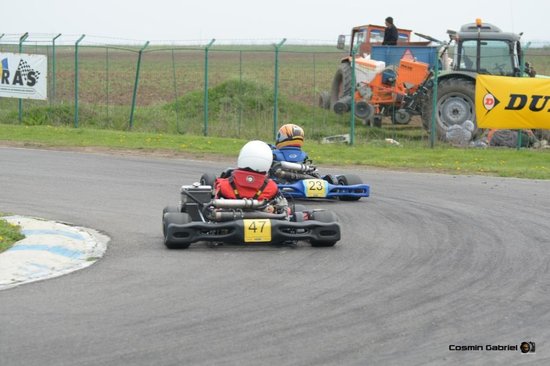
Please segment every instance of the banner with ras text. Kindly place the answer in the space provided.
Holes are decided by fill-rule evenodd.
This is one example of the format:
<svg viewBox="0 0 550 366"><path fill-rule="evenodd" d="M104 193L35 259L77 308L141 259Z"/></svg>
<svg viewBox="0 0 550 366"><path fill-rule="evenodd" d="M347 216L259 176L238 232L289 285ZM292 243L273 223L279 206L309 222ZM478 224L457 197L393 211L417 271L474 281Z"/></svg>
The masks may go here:
<svg viewBox="0 0 550 366"><path fill-rule="evenodd" d="M550 79L526 78L483 75L479 75L476 80L476 88L475 99L477 122L478 128L513 129L550 129Z"/></svg>
<svg viewBox="0 0 550 366"><path fill-rule="evenodd" d="M28 99L36 99L47 100L47 57L44 55L39 55L16 53L0 53L0 97L6 97Z"/></svg>

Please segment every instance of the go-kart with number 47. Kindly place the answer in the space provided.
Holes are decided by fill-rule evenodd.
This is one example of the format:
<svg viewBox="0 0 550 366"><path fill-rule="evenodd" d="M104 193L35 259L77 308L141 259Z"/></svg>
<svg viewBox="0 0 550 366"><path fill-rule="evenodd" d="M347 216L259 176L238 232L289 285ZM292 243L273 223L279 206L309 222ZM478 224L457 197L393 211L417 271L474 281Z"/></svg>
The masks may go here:
<svg viewBox="0 0 550 366"><path fill-rule="evenodd" d="M163 214L163 229L165 245L170 248L188 248L191 243L205 241L221 243L250 244L262 243L279 244L293 244L298 241L309 241L314 247L331 247L340 239L340 227L333 212L322 210L308 210L302 206L289 206L286 198L282 195L275 182L267 175L273 160L271 148L264 142L256 140L247 143L242 147L238 157L237 168L228 170L224 176L217 178L204 174L201 178L201 182L181 187L181 199L179 205L165 207Z"/></svg>
<svg viewBox="0 0 550 366"><path fill-rule="evenodd" d="M314 247L332 247L340 240L340 226L337 222L337 217L332 211L311 209L307 209L299 204L284 210L269 212L265 210L268 206L277 207L277 202L253 199L217 199L212 196L212 186L204 186L196 184L181 186L181 203L176 206L167 206L163 212L163 223L164 243L169 248L188 248L190 244L203 241L227 244L294 244L299 241L307 241Z"/></svg>

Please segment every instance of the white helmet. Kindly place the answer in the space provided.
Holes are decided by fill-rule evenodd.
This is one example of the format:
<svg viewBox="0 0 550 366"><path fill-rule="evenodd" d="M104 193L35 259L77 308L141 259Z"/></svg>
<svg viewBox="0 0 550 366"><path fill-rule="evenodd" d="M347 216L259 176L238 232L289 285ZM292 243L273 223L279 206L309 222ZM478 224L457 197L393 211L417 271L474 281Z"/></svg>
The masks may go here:
<svg viewBox="0 0 550 366"><path fill-rule="evenodd" d="M273 154L271 148L264 142L257 140L246 143L241 149L239 155L237 164L239 169L245 169L247 168L257 172L267 172L271 166L273 158Z"/></svg>

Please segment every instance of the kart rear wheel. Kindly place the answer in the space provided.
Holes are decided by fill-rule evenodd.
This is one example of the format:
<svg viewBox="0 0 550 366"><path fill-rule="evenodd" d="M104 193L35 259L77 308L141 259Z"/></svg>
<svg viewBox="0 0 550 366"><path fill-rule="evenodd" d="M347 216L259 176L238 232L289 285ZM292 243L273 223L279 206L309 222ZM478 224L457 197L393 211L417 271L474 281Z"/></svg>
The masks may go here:
<svg viewBox="0 0 550 366"><path fill-rule="evenodd" d="M168 226L171 224L175 224L182 225L191 222L190 216L186 213L176 212L166 212L163 216L163 227L164 243L167 248L172 249L187 249L190 245L190 243L177 243L169 239L166 235Z"/></svg>
<svg viewBox="0 0 550 366"><path fill-rule="evenodd" d="M332 223L337 222L337 216L331 211L327 211L323 210L321 211L314 211L312 214L312 220L314 220L325 223ZM335 245L336 241L311 240L310 242L312 247L331 247Z"/></svg>
<svg viewBox="0 0 550 366"><path fill-rule="evenodd" d="M363 184L361 178L356 175L352 174L347 174L349 175L344 175L338 176L338 184L341 185L350 185ZM339 196L340 201L356 201L360 199L362 197L350 196Z"/></svg>
<svg viewBox="0 0 550 366"><path fill-rule="evenodd" d="M203 185L207 185L212 187L213 189L216 178L217 178L216 175L208 173L204 173L201 177L200 180L200 184Z"/></svg>
<svg viewBox="0 0 550 366"><path fill-rule="evenodd" d="M163 210L163 218L165 214L169 212L181 212L178 206L170 205L168 206L166 206Z"/></svg>
<svg viewBox="0 0 550 366"><path fill-rule="evenodd" d="M307 210L305 205L297 204L294 205L294 211L293 209L294 214L296 212L302 212Z"/></svg>

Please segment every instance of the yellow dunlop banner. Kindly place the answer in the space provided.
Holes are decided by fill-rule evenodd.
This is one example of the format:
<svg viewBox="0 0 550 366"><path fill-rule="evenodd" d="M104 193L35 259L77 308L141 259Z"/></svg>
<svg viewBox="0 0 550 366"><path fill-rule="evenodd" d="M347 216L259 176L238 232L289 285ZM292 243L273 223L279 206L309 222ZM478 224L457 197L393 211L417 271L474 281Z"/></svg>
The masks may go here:
<svg viewBox="0 0 550 366"><path fill-rule="evenodd" d="M479 75L476 80L476 87L475 100L477 120L477 127L482 128L509 129L550 129L550 79L525 78Z"/></svg>

